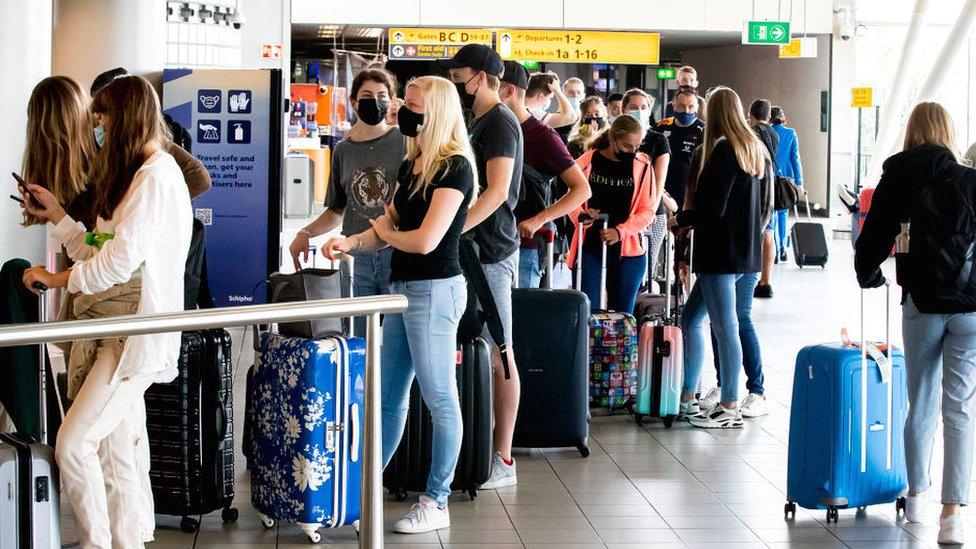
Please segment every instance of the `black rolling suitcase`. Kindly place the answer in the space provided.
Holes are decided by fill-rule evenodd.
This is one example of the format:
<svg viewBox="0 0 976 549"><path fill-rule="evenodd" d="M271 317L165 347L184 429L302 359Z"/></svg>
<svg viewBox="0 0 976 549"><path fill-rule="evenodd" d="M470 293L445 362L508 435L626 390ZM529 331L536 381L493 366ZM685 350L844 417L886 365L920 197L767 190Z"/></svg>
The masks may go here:
<svg viewBox="0 0 976 549"><path fill-rule="evenodd" d="M491 356L488 344L480 337L458 346L457 381L462 416L463 432L460 453L452 485L453 490L466 491L472 499L476 497L478 487L489 479L492 455L492 388ZM415 381L410 392L409 410L405 427L400 443L384 473L384 485L401 501L406 499L408 491L425 492L431 462L432 432L431 416L421 397L418 385Z"/></svg>
<svg viewBox="0 0 976 549"><path fill-rule="evenodd" d="M577 290L517 289L513 291L513 332L515 357L521 383L521 397L512 446L527 448L576 447L585 458L589 455L587 443L589 431L588 372L589 356L588 352L590 304L585 294ZM547 241L547 269L543 286L550 289L553 264L553 233L549 231L544 233Z"/></svg>
<svg viewBox="0 0 976 549"><path fill-rule="evenodd" d="M40 431L40 441L35 441L23 434L0 434L0 486L4 489L0 500L0 549L44 549L61 547L60 509L59 500L59 481L53 450L48 444L46 400L47 371L45 345L40 345L39 359ZM46 292L42 289L39 300L40 322L46 321Z"/></svg>
<svg viewBox="0 0 976 549"><path fill-rule="evenodd" d="M802 269L805 266L818 266L825 268L828 258L828 248L825 231L821 224L813 222L808 198L806 203L808 222L800 222L798 210L794 207L794 211L797 219L792 228L791 233L792 242L796 264Z"/></svg>
<svg viewBox="0 0 976 549"><path fill-rule="evenodd" d="M232 340L224 329L183 332L178 377L170 383L151 385L145 395L150 452L150 477L156 513L183 517L181 528L188 533L197 531L200 523L192 517L221 509L224 522L235 522L239 512L231 506L234 495L234 469Z"/></svg>

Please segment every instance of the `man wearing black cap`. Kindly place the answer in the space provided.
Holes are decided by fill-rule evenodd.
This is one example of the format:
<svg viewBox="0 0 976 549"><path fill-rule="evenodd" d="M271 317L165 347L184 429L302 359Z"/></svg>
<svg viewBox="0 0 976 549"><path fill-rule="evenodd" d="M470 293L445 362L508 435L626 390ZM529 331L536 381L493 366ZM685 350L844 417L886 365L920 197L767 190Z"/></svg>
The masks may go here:
<svg viewBox="0 0 976 549"><path fill-rule="evenodd" d="M518 120L509 108L502 104L498 92L504 68L501 58L490 45L470 44L460 49L452 59L442 62L450 71L452 80L457 87L463 107L470 110L474 116L468 127L477 168L480 191L476 203L468 210L465 231L474 229L482 264L504 326L506 342L497 342L493 351L494 391L494 455L491 477L481 488L491 489L514 485L516 481L515 465L510 453L520 394L520 381L513 361L512 338L512 288L516 285L518 274L519 242L514 212L519 196L523 159L522 133ZM504 379L498 343L507 345L511 378Z"/></svg>
<svg viewBox="0 0 976 549"><path fill-rule="evenodd" d="M537 239L533 237L537 231L554 220L567 215L590 197L589 183L556 131L532 115L524 103L530 80L528 73L522 65L513 61L504 61L505 69L499 94L504 104L510 108L520 122L524 141L522 187L518 205L515 210L521 242L519 264L519 288L538 288L542 276ZM552 191L552 184L557 176L566 184L567 191L553 203L542 203Z"/></svg>

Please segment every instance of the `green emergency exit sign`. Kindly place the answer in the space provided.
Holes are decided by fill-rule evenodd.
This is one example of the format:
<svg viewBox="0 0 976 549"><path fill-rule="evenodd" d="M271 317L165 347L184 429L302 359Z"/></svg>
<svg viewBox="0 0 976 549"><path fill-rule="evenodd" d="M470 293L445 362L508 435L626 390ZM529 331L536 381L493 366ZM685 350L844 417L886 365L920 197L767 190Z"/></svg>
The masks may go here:
<svg viewBox="0 0 976 549"><path fill-rule="evenodd" d="M790 28L790 22L786 21L746 21L743 28L742 39L742 44L757 45L788 45L791 39Z"/></svg>
<svg viewBox="0 0 976 549"><path fill-rule="evenodd" d="M664 80L674 79L676 72L674 68L668 67L662 67L657 69L656 73L657 79Z"/></svg>

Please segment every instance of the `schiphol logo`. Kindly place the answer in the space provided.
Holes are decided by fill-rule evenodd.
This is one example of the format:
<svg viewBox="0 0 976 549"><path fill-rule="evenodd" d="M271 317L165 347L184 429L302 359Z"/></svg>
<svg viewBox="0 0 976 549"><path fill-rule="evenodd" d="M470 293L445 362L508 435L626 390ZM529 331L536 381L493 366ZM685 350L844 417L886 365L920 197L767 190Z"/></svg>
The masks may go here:
<svg viewBox="0 0 976 549"><path fill-rule="evenodd" d="M234 303L250 303L254 301L254 297L250 296L233 294L228 296L228 301Z"/></svg>

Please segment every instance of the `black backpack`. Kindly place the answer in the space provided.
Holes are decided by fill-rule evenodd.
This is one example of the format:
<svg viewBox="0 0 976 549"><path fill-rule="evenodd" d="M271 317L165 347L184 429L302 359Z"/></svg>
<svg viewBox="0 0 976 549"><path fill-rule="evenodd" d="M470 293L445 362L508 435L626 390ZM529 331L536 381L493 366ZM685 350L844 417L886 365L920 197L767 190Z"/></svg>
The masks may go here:
<svg viewBox="0 0 976 549"><path fill-rule="evenodd" d="M553 202L553 193L555 182L558 178L544 173L525 163L522 170L522 178L519 199L514 212L519 221L525 220L549 207Z"/></svg>
<svg viewBox="0 0 976 549"><path fill-rule="evenodd" d="M954 299L961 295L971 299L976 295L976 216L970 198L961 186L974 184L971 178L963 177L934 184L923 182L913 203L909 205L910 224L908 253L897 253L899 281L911 288L919 289L923 287L937 298ZM960 173L966 168L960 167Z"/></svg>

